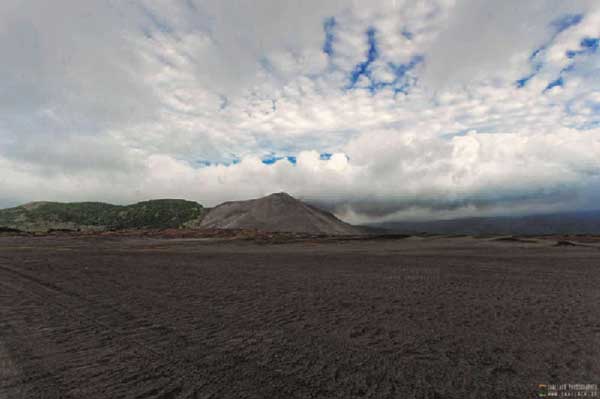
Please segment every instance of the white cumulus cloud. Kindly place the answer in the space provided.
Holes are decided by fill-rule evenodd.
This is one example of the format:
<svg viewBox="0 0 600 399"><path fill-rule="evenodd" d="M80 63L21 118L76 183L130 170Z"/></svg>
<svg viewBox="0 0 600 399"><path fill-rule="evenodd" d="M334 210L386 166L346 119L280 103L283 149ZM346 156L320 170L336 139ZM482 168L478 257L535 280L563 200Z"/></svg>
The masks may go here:
<svg viewBox="0 0 600 399"><path fill-rule="evenodd" d="M184 197L212 206L222 201L254 197L282 190L329 208L352 222L492 214L506 214L595 207L600 160L600 5L594 1L563 1L382 0L374 2L261 0L249 3L219 0L54 1L51 5L31 0L7 0L0 3L0 50L3 55L0 85L0 207L40 199L69 201L100 200L122 203L157 197Z"/></svg>

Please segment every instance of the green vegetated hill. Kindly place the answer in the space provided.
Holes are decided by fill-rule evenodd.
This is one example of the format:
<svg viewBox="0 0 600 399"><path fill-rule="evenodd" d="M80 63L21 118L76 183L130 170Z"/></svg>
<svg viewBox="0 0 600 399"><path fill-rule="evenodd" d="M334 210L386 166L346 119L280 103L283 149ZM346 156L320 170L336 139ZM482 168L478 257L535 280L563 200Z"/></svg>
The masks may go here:
<svg viewBox="0 0 600 399"><path fill-rule="evenodd" d="M153 228L173 228L196 225L206 212L205 208L196 202L176 199L162 199L140 202L132 205L122 206L98 202L63 203L53 202L35 202L12 208L0 210L0 227L18 229L24 231L43 231L63 229L70 230L101 230L124 229Z"/></svg>

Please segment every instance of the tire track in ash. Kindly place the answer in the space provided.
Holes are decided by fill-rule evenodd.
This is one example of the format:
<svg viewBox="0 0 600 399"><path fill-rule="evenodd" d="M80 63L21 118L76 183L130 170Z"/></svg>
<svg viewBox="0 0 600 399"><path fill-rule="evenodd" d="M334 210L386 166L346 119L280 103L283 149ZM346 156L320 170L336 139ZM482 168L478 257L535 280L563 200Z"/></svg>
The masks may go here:
<svg viewBox="0 0 600 399"><path fill-rule="evenodd" d="M10 284L13 288L21 282L22 288L15 296L29 297L34 296L39 299L38 303L44 303L46 307L54 307L65 311L72 321L80 322L84 320L86 325L91 326L87 330L104 331L102 342L114 346L117 341L126 349L131 343L141 349L143 353L136 351L136 357L145 357L145 362L149 365L150 373L145 369L135 375L119 376L119 382L102 379L102 372L89 377L99 386L107 387L109 392L102 397L111 397L136 384L143 384L146 388L136 397L194 397L197 392L209 395L220 395L228 391L222 380L229 381L236 373L253 374L254 378L248 378L246 383L264 380L265 386L261 388L273 393L280 392L269 386L269 379L276 379L279 387L286 386L287 397L292 398L301 394L293 389L309 393L316 388L304 379L278 371L274 365L265 364L258 359L244 356L247 351L252 351L252 337L245 337L234 350L222 351L207 351L211 360L202 367L175 353L160 352L131 337L131 333L135 332L136 324L129 329L119 326L120 323L126 324L131 315L118 309L113 310L122 317L111 323L102 322L84 313L84 309L78 309L76 305L65 305L72 297L87 304L85 311L92 310L92 306L99 306L102 311L99 316L115 308L88 299L79 294L12 268L0 265L0 270L13 276L17 284ZM41 385L64 386L62 391L73 391L72 384L53 381L49 384L50 376L46 373L41 373L45 378L32 381ZM81 328L77 330L59 331L77 338L82 332ZM54 294L50 301L33 286ZM169 380L163 385L152 384L157 377ZM29 369L44 369L42 364L29 365ZM174 335L174 330L164 326L159 326ZM257 387L253 385L246 387L245 393ZM40 357L36 355L30 354L22 357L27 358ZM80 370L86 364L79 364L76 369ZM18 332L14 331L10 336L19 336ZM82 337L88 341L97 337ZM57 300L57 296L68 300ZM208 376L206 370L213 370ZM57 352L49 354L57 357ZM127 374L126 366L122 371ZM95 390L92 395L99 395ZM292 353L294 348L288 348ZM73 350L80 351L81 347ZM105 371L111 370L109 366Z"/></svg>
<svg viewBox="0 0 600 399"><path fill-rule="evenodd" d="M183 396L192 391L180 386L190 383L166 365L166 353L179 369L188 364L200 365L217 376L201 387L201 397L457 397L529 397L522 389L529 381L547 381L549 365L559 377L582 381L581 365L568 365L559 355L550 359L543 354L572 339L572 351L590 344L590 330L598 321L598 291L593 288L599 274L590 259L577 266L571 255L568 268L538 259L517 259L518 266L472 257L467 264L458 256L439 264L431 257L357 257L294 256L293 261L269 252L259 255L224 255L212 260L197 254L142 255L113 257L105 253L81 253L73 255L32 254L26 262L13 260L10 268L63 289L66 294L53 293L12 274L6 280L19 287L24 303L11 293L16 328L25 329L23 319L44 317L30 324L47 329L38 333L40 341L49 335L63 351L99 351L89 345L113 345L116 352L127 352L131 340L139 341L161 355L161 360L108 356L109 363L90 382L116 397L128 388L127 397ZM61 305L105 323L124 336L120 344L111 332L102 336L93 329L106 330L96 324L63 314L63 307L45 303L41 310L54 313L48 317L40 313L39 305L50 292ZM587 325L584 335L575 333L575 322ZM564 300L579 290L583 295L570 304ZM69 370L56 371L69 387ZM557 323L550 332L540 324L541 320ZM85 349L68 344L70 339L84 341ZM85 376L93 374L78 363L76 371ZM69 392L78 398L92 396L70 388ZM188 340L189 345L177 346L177 334ZM67 294L75 290L87 303ZM590 363L589 373L599 370L597 363ZM592 362L597 349L584 356ZM163 323L155 328L143 319ZM122 367L120 373L109 373L111 367ZM42 298L35 298L29 291L39 292ZM86 362L99 365L104 358ZM79 355L71 352L64 359ZM90 274L82 269L90 265Z"/></svg>
<svg viewBox="0 0 600 399"><path fill-rule="evenodd" d="M289 330L283 326L278 327L284 327L288 340L275 352L280 360L270 364L264 362L264 358L254 356L250 353L257 350L255 337L251 336L243 337L239 344L232 347L225 353L217 351L212 353L215 358L207 367L226 381L231 381L232 374L237 373L254 376L235 388L246 386L246 392L256 389L256 380L263 381L267 384L276 380L275 384L279 389L283 388L289 398L304 394L309 394L319 388L319 383L308 383L307 378L299 378L286 372L279 371L275 368L282 366L281 362L287 355L295 353L299 349L297 345L303 342L300 346L308 348L315 344L327 352L339 352L349 348L339 347L330 342L324 345L323 338L317 339L311 336L304 336L291 328ZM41 286L45 290L63 297L74 298L82 298L80 294L74 293L38 278L7 267L0 267L3 271L11 273L22 282L28 281L37 287ZM85 318L89 324L102 326L106 330L126 334L122 328L115 330L112 326L116 323L106 324L92 318L73 306L65 306L65 300L60 301L55 299L53 305L71 312L72 319L77 320ZM304 350L288 359L283 363L296 363L296 367L303 369L326 366L320 362L315 363L310 360L311 350ZM212 378L199 388L207 386L207 391L217 395L224 394L227 390L226 385L214 383L220 382L218 378ZM159 396L161 387L165 390L172 386L177 390L177 384L172 383L162 387L153 386L146 381L141 381L150 385L147 392L140 394L149 397ZM147 363L156 363L156 357L165 357L164 353L153 350L146 345L138 342L144 349L150 349L152 355ZM47 298L34 289L25 289L20 291L20 295L29 295L37 293L42 302ZM140 382L140 376L134 375L126 379L125 384L130 384L134 381ZM345 363L357 358L353 355L345 356ZM128 344L132 339L129 335L120 339ZM85 298L81 299L90 306L94 306L94 302ZM108 339L112 345L117 339L113 336ZM285 313L277 312L278 316L287 319ZM177 366L182 365L180 359L176 358L175 362ZM319 380L318 373L315 369L313 377ZM282 320L275 319L275 324L279 325ZM104 304L101 311L106 312L107 308ZM267 386L260 389L271 389ZM120 312L125 318L126 313ZM157 375L162 371L157 370ZM187 363L183 365L189 367ZM276 392L273 388L272 393Z"/></svg>
<svg viewBox="0 0 600 399"><path fill-rule="evenodd" d="M188 372L184 373L185 381L176 378L163 386L153 386L151 382L156 377L146 374L129 376L125 378L119 377L122 384L130 386L135 383L149 385L145 391L140 393L139 397L170 397L174 396L191 397L202 389L204 393L218 395L227 389L222 380L230 381L231 375L251 373L254 377L246 382L264 380L264 384L269 384L269 378L274 378L280 384L310 393L315 388L303 379L276 370L276 366L262 363L259 359L244 356L245 351L252 351L253 345L250 337L243 340L240 345L227 351L213 351L209 357L213 359L204 364L204 368L198 372ZM44 280L5 266L0 266L0 270L13 274L21 284L25 281L68 300L55 300L48 303L47 298L37 290L31 288L31 284L23 287L18 294L25 296L36 296L48 306L53 306L67 311L73 320L85 319L88 324L101 327L113 333L108 342L112 345L118 341L128 344L132 342L150 353L145 362L151 365L158 363L160 359L170 358L173 367L166 371L156 366L152 366L153 370L157 369L155 374L166 376L174 374L172 369L188 369L195 366L188 359L159 352L136 340L134 341L129 333L134 332L135 324L132 329L126 329L122 326L112 327L116 324L126 323L125 318L132 317L128 313L116 310L122 317L118 322L104 323L85 314L75 304L64 305L74 297L79 302L84 302L89 305L85 310L90 310L91 306L98 305L101 309L100 316L111 311L115 307L99 304L80 295ZM113 385L114 376L103 381L96 381L97 385ZM296 397L300 394L290 388L287 392L290 398ZM209 378L203 370L212 370L213 378ZM65 331L76 337L80 331ZM180 386L192 387L181 393ZM247 387L246 393L257 387L253 385ZM159 326L173 334L173 330L163 326ZM103 375L99 374L92 376L93 380ZM201 378L202 384L198 384L198 373ZM114 332L122 335L114 337ZM112 387L116 393L118 387ZM195 382L190 385L190 380ZM274 389L271 393L277 393Z"/></svg>
<svg viewBox="0 0 600 399"><path fill-rule="evenodd" d="M137 394L139 398L154 397L173 397L179 393L184 397L191 397L205 386L217 381L216 377L211 378L206 372L185 359L174 357L169 353L162 353L131 337L131 330L124 328L117 328L110 323L104 322L89 316L83 310L65 304L56 297L76 298L92 307L98 304L85 298L78 294L0 264L0 271L4 271L3 281L8 292L9 287L16 293L15 297L27 298L28 306L33 306L31 296L36 297L44 310L57 308L75 325L88 324L83 328L73 331L50 331L57 333L70 333L76 339L79 332L86 331L95 334L100 331L102 339L97 348L82 348L86 351L104 347L103 342L114 346L116 342L124 349L135 355L134 362L146 364L148 369L138 370L142 373L120 377L123 387L113 383L112 387L116 392L102 394L101 397L113 397L125 388L143 382L146 388ZM27 361L38 357L26 349L18 359L23 360L29 371L34 371L34 377L26 376L23 382L29 385L45 385L44 390L64 383L56 380L56 375L45 370L42 359ZM20 309L10 309L11 306L2 306L2 335L15 337L17 342L13 342L14 351L23 351L22 342L24 338L18 327L28 323L20 317ZM35 289L29 289L32 285L54 295L45 296ZM156 386L151 382L157 380L168 381L160 386ZM11 280L12 275L12 281L22 286L21 290L15 289L15 285L7 283ZM123 317L130 316L119 310L111 309ZM102 379L102 375L94 375L99 383ZM73 391L74 387L64 386L61 388ZM160 327L174 333L167 325ZM106 311L108 307L101 303L102 310ZM79 351L81 348L70 348L71 351ZM148 376L148 370L156 376ZM43 338L34 335L30 338ZM52 339L56 342L56 337L52 335ZM56 357L60 353L51 353ZM186 388L184 393L182 387Z"/></svg>

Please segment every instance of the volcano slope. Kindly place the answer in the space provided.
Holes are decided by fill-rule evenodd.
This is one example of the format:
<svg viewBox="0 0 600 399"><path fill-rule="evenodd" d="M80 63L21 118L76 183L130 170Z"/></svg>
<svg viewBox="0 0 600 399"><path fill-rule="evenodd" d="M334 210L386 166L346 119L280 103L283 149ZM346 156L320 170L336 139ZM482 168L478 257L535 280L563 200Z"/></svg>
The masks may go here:
<svg viewBox="0 0 600 399"><path fill-rule="evenodd" d="M294 198L286 193L276 193L268 196L253 200L226 202L210 210L200 224L200 228L241 229L255 229L264 231L283 232L297 232L313 234L334 235L352 235L361 234L361 230L340 220L330 213L319 209Z"/></svg>
<svg viewBox="0 0 600 399"><path fill-rule="evenodd" d="M13 398L524 398L535 397L537 383L594 383L600 373L600 252L594 243L557 248L552 240L502 240L459 238L333 241L316 240L270 245L243 241L171 240L140 238L0 237L0 398Z"/></svg>

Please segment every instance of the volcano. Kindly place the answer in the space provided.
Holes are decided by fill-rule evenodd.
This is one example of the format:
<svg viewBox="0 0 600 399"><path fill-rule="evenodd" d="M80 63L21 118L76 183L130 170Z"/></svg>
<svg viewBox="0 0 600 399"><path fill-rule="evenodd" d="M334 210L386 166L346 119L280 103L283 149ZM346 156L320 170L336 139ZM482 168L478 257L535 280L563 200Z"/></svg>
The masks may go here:
<svg viewBox="0 0 600 399"><path fill-rule="evenodd" d="M227 202L217 206L207 213L200 224L200 228L237 229L254 229L263 231L282 232L293 232L326 235L350 235L361 234L361 230L349 224L342 221L330 213L305 203L285 193L276 193L258 199Z"/></svg>

